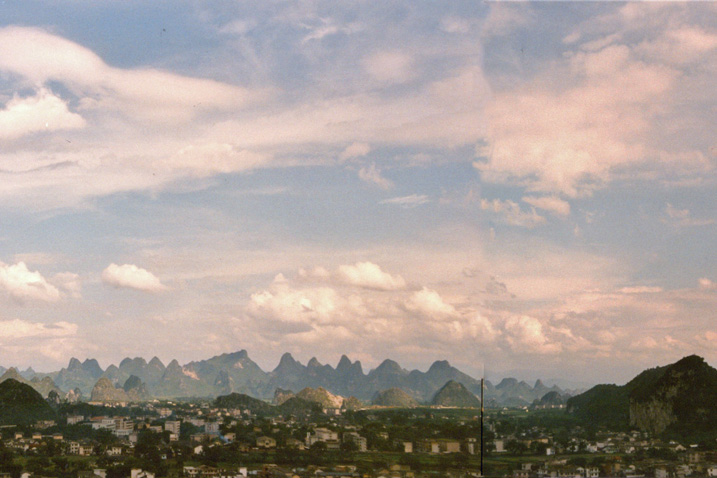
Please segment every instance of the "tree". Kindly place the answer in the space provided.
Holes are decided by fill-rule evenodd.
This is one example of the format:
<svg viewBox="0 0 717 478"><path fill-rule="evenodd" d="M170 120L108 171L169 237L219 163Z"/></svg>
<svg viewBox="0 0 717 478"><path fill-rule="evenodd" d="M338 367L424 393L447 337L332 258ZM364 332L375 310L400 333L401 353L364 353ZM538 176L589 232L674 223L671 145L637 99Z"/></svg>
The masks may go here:
<svg viewBox="0 0 717 478"><path fill-rule="evenodd" d="M514 440L509 440L506 444L506 449L509 454L516 455L521 455L528 451L528 447L522 441Z"/></svg>

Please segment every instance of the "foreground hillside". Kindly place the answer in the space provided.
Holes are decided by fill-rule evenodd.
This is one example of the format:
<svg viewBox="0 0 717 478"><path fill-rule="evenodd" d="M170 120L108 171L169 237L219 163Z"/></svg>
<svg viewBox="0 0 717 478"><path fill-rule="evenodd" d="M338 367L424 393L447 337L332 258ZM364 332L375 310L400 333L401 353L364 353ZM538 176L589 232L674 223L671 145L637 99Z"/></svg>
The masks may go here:
<svg viewBox="0 0 717 478"><path fill-rule="evenodd" d="M55 419L55 414L49 404L45 401L41 395L30 386L13 379L8 379L0 383L0 425L27 425L32 424L40 420L51 420Z"/></svg>
<svg viewBox="0 0 717 478"><path fill-rule="evenodd" d="M717 435L717 370L706 363L703 358L693 355L684 358L673 364L646 370L623 386L611 385L599 385L567 401L568 412L590 423L611 428L624 429L632 427L658 434L663 433L681 436L697 436L703 434Z"/></svg>

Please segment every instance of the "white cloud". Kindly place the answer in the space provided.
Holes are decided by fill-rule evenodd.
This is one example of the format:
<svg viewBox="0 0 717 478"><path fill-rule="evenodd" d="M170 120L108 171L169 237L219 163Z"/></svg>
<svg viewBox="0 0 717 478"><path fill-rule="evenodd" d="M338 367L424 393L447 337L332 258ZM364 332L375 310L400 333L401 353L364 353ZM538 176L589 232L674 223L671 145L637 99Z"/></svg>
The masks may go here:
<svg viewBox="0 0 717 478"><path fill-rule="evenodd" d="M424 195L413 194L413 195L392 198L380 201L380 204L389 204L398 205L405 208L410 208L414 207L430 202L428 196Z"/></svg>
<svg viewBox="0 0 717 478"><path fill-rule="evenodd" d="M543 327L538 319L525 315L519 316L512 316L507 319L505 323L506 338L515 352L522 351L544 354L553 354L561 351L561 347L559 343L550 343L548 339L544 334Z"/></svg>
<svg viewBox="0 0 717 478"><path fill-rule="evenodd" d="M502 201L498 199L489 200L481 199L480 206L482 210L492 212L498 214L502 221L509 225L532 228L545 223L546 219L538 214L533 210L530 212L525 212L521 210L520 205L510 200Z"/></svg>
<svg viewBox="0 0 717 478"><path fill-rule="evenodd" d="M239 172L254 169L267 163L268 159L266 155L260 154L250 151L237 149L234 145L223 143L209 143L198 145L191 145L183 148L170 158L158 164L170 171L186 171L192 176L203 177L212 175Z"/></svg>
<svg viewBox="0 0 717 478"><path fill-rule="evenodd" d="M370 153L371 149L370 145L366 143L354 142L345 148L340 157L341 160L345 160L353 158L365 156Z"/></svg>
<svg viewBox="0 0 717 478"><path fill-rule="evenodd" d="M663 291L663 287L651 286L634 286L632 287L622 287L619 291L624 294L651 294L658 293Z"/></svg>
<svg viewBox="0 0 717 478"><path fill-rule="evenodd" d="M208 109L231 110L245 105L253 95L243 89L211 80L186 77L152 69L124 70L108 66L93 52L75 43L35 28L7 27L0 30L0 68L21 75L34 84L43 84L50 81L59 81L71 88L73 92L83 98L82 109L92 110L108 108L128 114L135 118L145 118L155 124L180 122Z"/></svg>
<svg viewBox="0 0 717 478"><path fill-rule="evenodd" d="M64 321L50 322L35 322L19 319L0 320L0 359L4 364L31 365L36 368L41 362L46 361L57 364L65 364L68 357L77 356L83 353L88 353L93 348L79 338L79 328L77 324Z"/></svg>
<svg viewBox="0 0 717 478"><path fill-rule="evenodd" d="M50 281L60 290L64 293L74 298L81 298L81 293L82 285L80 277L78 274L69 272L55 274Z"/></svg>
<svg viewBox="0 0 717 478"><path fill-rule="evenodd" d="M406 288L406 281L399 275L394 276L384 271L376 264L369 262L358 262L353 265L341 265L338 269L338 277L343 283L364 288L380 290L394 290Z"/></svg>
<svg viewBox="0 0 717 478"><path fill-rule="evenodd" d="M30 271L23 261L16 264L10 265L0 263L0 287L6 291L12 298L18 301L23 302L27 300L36 300L48 302L53 302L59 300L61 295L58 289L47 281L38 271Z"/></svg>
<svg viewBox="0 0 717 478"><path fill-rule="evenodd" d="M664 222L669 222L679 227L687 227L704 226L714 224L716 220L710 219L700 219L692 217L689 209L680 209L673 206L672 204L668 203L665 208L665 213L670 220Z"/></svg>
<svg viewBox="0 0 717 478"><path fill-rule="evenodd" d="M448 33L461 34L468 33L471 29L472 24L472 20L464 18L458 17L450 16L442 18L440 24L440 29Z"/></svg>
<svg viewBox="0 0 717 478"><path fill-rule="evenodd" d="M43 339L59 337L70 337L76 335L78 329L77 325L62 321L49 324L28 321L17 319L9 320L0 321L0 335L2 343L7 344L17 340L28 339Z"/></svg>
<svg viewBox="0 0 717 478"><path fill-rule="evenodd" d="M714 38L700 27L693 26L684 18L685 27L674 30L669 12L659 14L656 21L646 21L652 8L644 3L633 7L642 12L639 22L616 19L611 16L591 18L565 39L567 47L562 58L545 63L545 69L536 74L496 84L493 100L487 109L490 126L490 153L487 160L477 160L475 165L484 181L517 185L530 191L559 194L571 197L585 196L617 179L659 179L668 182L681 178L695 178L715 168L707 158L704 136L699 125L709 121L704 105L712 100L696 93L706 81L703 72L668 61L665 52L649 56L646 49L655 38L691 52L687 57L705 62L705 72L714 70ZM678 14L683 18L686 7L680 5ZM553 81L556 75L561 77L559 84Z"/></svg>
<svg viewBox="0 0 717 478"><path fill-rule="evenodd" d="M271 320L279 323L298 324L300 327L288 327L281 330L277 329L272 332L297 332L309 330L300 325L311 327L316 324L328 324L337 322L344 318L341 309L345 304L333 289L326 287L302 289L293 289L288 285L275 282L271 290L266 290L252 294L246 311L254 317Z"/></svg>
<svg viewBox="0 0 717 478"><path fill-rule="evenodd" d="M552 213L561 216L568 216L571 210L570 205L568 202L556 197L537 197L527 196L522 198L522 201L535 207Z"/></svg>
<svg viewBox="0 0 717 478"><path fill-rule="evenodd" d="M717 283L714 282L708 278L700 278L698 282L699 284L700 289L705 290L717 290Z"/></svg>
<svg viewBox="0 0 717 478"><path fill-rule="evenodd" d="M102 273L102 280L107 284L119 288L127 288L149 292L156 292L165 290L168 288L162 284L159 279L150 272L133 264L118 265L112 262Z"/></svg>
<svg viewBox="0 0 717 478"><path fill-rule="evenodd" d="M443 319L458 315L455 307L445 302L438 292L424 287L419 291L415 291L406 302L405 306L408 310L419 313L432 319Z"/></svg>
<svg viewBox="0 0 717 478"><path fill-rule="evenodd" d="M411 56L405 53L397 51L385 51L371 55L363 60L364 67L371 77L376 80L383 83L403 83L411 79L414 75L413 68L413 60Z"/></svg>
<svg viewBox="0 0 717 478"><path fill-rule="evenodd" d="M33 97L15 97L6 103L4 109L0 110L0 138L7 139L13 139L28 134L45 131L68 130L82 128L87 122L78 114L70 112L66 103L47 89L41 88Z"/></svg>
<svg viewBox="0 0 717 478"><path fill-rule="evenodd" d="M368 183L374 184L381 188L386 190L393 187L393 182L382 175L380 170L373 163L367 167L364 167L359 170L359 178L364 181Z"/></svg>

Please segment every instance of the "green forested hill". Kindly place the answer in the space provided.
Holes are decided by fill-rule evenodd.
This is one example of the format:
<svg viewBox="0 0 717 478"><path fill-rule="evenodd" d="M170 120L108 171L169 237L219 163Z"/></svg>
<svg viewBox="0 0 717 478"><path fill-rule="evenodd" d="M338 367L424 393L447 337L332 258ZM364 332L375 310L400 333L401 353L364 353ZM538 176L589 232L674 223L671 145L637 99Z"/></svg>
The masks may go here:
<svg viewBox="0 0 717 478"><path fill-rule="evenodd" d="M22 425L31 424L39 420L46 420L55 419L55 413L50 406L37 391L28 385L19 382L13 379L8 379L0 384L0 424L4 425L13 424Z"/></svg>

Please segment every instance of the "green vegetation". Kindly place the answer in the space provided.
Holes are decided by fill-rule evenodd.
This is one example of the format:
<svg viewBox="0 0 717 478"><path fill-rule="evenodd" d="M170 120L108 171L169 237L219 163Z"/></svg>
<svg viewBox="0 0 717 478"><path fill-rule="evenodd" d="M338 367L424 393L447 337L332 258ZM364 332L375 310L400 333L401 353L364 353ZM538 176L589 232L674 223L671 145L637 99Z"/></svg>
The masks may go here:
<svg viewBox="0 0 717 478"><path fill-rule="evenodd" d="M55 413L47 402L43 399L41 395L30 386L19 382L13 379L8 379L0 384L0 424L5 425L13 424L18 425L24 425L33 423L39 420L55 420Z"/></svg>

